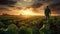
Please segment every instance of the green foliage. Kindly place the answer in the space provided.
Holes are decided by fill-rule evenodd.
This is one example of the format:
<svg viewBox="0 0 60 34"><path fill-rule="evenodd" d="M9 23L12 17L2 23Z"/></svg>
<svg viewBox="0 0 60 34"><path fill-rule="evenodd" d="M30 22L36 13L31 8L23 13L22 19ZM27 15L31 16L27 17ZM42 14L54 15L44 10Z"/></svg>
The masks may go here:
<svg viewBox="0 0 60 34"><path fill-rule="evenodd" d="M33 29L29 28L22 26L19 31L19 34L32 34L32 30Z"/></svg>
<svg viewBox="0 0 60 34"><path fill-rule="evenodd" d="M18 30L18 27L14 24L12 24L8 26L8 30Z"/></svg>
<svg viewBox="0 0 60 34"><path fill-rule="evenodd" d="M14 30L8 30L7 29L6 34L18 34L18 31Z"/></svg>
<svg viewBox="0 0 60 34"><path fill-rule="evenodd" d="M6 32L6 34L18 34L18 27L14 24L10 24L7 29L8 29Z"/></svg>
<svg viewBox="0 0 60 34"><path fill-rule="evenodd" d="M34 27L32 28L33 34L40 34L40 32L38 28L36 27Z"/></svg>
<svg viewBox="0 0 60 34"><path fill-rule="evenodd" d="M19 16L20 17L12 16L6 16L2 15L4 16L0 16L0 31L1 29L0 33L2 33L4 31L7 33L5 34L51 34L52 30L51 32L51 28L50 30L49 28L51 24L49 23L53 23L54 26L55 24L58 29L59 30L60 30L59 27L60 29L60 17L50 17L49 22L46 21L45 17L37 16L31 17L33 18L24 19ZM42 20L43 24L44 25L45 25L43 29L41 29L37 28L41 25L37 26L40 22L41 23ZM4 29L5 26L7 30L5 31L5 27ZM17 26L18 26L18 27L17 28ZM21 28L18 28L19 27ZM60 33L60 32L59 32L59 33Z"/></svg>
<svg viewBox="0 0 60 34"><path fill-rule="evenodd" d="M0 28L2 28L4 24L1 22L0 23Z"/></svg>

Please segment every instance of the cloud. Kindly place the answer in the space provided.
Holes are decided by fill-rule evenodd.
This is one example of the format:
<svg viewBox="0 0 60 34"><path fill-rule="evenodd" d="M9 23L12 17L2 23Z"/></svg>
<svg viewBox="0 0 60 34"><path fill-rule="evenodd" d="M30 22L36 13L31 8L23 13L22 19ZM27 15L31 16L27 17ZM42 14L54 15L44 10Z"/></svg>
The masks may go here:
<svg viewBox="0 0 60 34"><path fill-rule="evenodd" d="M33 2L30 7L29 5L27 8L33 8L33 10L37 11L35 12L40 12L42 11L38 11L41 9L40 8L44 10L45 8L43 7L46 7L48 5L51 9L52 11L56 13L60 13L60 0L33 0ZM22 1L18 1L20 0L16 1L10 0L11 1L7 0L0 0L0 5L4 5L4 6L0 6L0 10L5 10L3 12L6 10L7 12L11 10L20 10L23 9L21 6L26 6L24 5L28 6L27 5L26 3L22 5ZM8 6L9 7L13 7L9 9L6 7ZM5 6L6 4L7 6ZM29 4L29 3L28 2L28 4ZM45 5L45 3L46 3L46 4ZM16 6L15 7L15 5L16 5ZM5 8L4 9L4 7L5 7ZM15 9L15 8L16 8L17 9ZM0 11L0 12L1 12L2 11ZM38 9L38 8L39 8L39 9Z"/></svg>
<svg viewBox="0 0 60 34"><path fill-rule="evenodd" d="M11 1L7 0L0 0L0 5L13 5L17 2L16 1L10 0Z"/></svg>
<svg viewBox="0 0 60 34"><path fill-rule="evenodd" d="M41 4L43 3L34 3L34 4L30 6L33 8L38 8L43 5Z"/></svg>
<svg viewBox="0 0 60 34"><path fill-rule="evenodd" d="M23 0L26 2L31 2L33 0Z"/></svg>
<svg viewBox="0 0 60 34"><path fill-rule="evenodd" d="M56 10L60 10L60 0L56 0L54 1L48 6L52 8L50 9Z"/></svg>
<svg viewBox="0 0 60 34"><path fill-rule="evenodd" d="M54 13L56 14L60 14L60 0L53 0L49 6Z"/></svg>

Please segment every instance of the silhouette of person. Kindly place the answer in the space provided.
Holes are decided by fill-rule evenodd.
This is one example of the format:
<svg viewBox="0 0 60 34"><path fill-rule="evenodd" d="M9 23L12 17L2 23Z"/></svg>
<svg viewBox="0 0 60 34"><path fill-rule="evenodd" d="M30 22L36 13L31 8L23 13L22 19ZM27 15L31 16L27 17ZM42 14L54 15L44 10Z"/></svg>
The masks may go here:
<svg viewBox="0 0 60 34"><path fill-rule="evenodd" d="M45 15L46 19L49 19L50 17L51 12L48 6L47 6L45 10Z"/></svg>

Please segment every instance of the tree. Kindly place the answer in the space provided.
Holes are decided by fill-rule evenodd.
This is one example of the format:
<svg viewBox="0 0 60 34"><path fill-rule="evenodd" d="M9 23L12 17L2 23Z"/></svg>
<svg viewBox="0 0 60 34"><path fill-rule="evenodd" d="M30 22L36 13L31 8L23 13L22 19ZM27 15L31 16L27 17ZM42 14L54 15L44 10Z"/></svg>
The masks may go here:
<svg viewBox="0 0 60 34"><path fill-rule="evenodd" d="M0 29L0 34L5 34L5 31L1 30Z"/></svg>
<svg viewBox="0 0 60 34"><path fill-rule="evenodd" d="M32 34L32 30L33 29L29 28L22 26L19 31L19 34Z"/></svg>
<svg viewBox="0 0 60 34"><path fill-rule="evenodd" d="M4 24L1 22L0 23L0 28L2 28Z"/></svg>
<svg viewBox="0 0 60 34"><path fill-rule="evenodd" d="M7 29L6 34L18 34L18 29L16 25L14 24L12 24L8 26L8 31Z"/></svg>

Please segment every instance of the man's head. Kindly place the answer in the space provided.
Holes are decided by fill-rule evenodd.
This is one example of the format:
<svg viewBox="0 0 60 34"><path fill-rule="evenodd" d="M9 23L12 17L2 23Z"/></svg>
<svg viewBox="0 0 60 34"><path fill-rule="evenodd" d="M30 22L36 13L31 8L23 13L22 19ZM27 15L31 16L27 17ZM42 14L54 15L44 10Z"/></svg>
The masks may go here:
<svg viewBox="0 0 60 34"><path fill-rule="evenodd" d="M48 9L48 6L47 7Z"/></svg>

